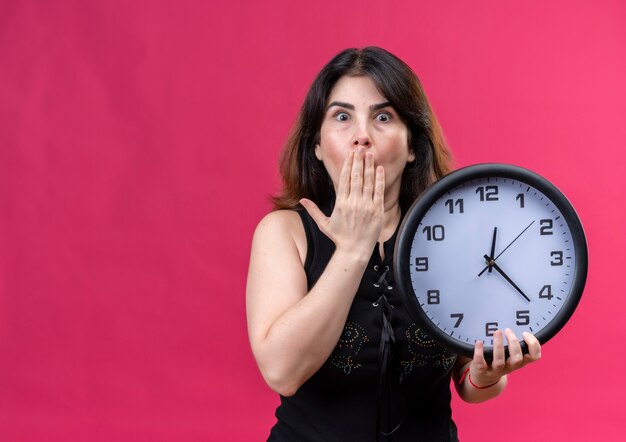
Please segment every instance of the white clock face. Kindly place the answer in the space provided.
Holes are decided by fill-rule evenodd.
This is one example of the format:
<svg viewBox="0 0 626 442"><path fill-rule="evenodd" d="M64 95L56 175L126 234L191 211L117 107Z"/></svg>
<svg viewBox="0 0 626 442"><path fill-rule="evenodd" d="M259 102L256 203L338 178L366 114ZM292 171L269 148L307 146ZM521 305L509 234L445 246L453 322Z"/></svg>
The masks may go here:
<svg viewBox="0 0 626 442"><path fill-rule="evenodd" d="M493 332L497 329L511 328L519 338L524 330L535 334L546 327L555 317L566 303L574 282L576 261L575 245L567 223L559 209L549 198L532 186L509 178L490 177L475 179L460 185L439 198L424 215L418 226L410 248L410 277L414 293L424 313L441 332L463 344L473 346L476 340L482 340L487 348L493 345Z"/></svg>

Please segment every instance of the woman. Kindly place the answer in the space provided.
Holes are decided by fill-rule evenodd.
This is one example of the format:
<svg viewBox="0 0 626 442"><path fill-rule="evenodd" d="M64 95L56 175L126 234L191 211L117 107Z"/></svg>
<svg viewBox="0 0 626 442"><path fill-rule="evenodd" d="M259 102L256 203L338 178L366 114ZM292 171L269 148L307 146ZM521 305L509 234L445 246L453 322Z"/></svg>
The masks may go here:
<svg viewBox="0 0 626 442"><path fill-rule="evenodd" d="M481 342L477 342L473 359L458 357L435 343L409 319L402 296L393 289L392 254L398 226L414 199L430 184L451 170L451 159L439 125L415 74L401 60L381 48L343 50L322 69L310 89L280 163L284 190L275 200L275 210L266 216L257 227L253 241L247 291L248 326L252 349L260 370L268 385L282 396L276 415L278 419L268 440L279 441L458 440L450 409L450 377L454 379L457 392L467 402L480 402L497 396L506 385L506 374L540 358L540 344L531 334L523 335L530 352L523 356L518 339L509 329L495 333L493 362L486 363ZM503 334L507 337L510 355L505 359Z"/></svg>

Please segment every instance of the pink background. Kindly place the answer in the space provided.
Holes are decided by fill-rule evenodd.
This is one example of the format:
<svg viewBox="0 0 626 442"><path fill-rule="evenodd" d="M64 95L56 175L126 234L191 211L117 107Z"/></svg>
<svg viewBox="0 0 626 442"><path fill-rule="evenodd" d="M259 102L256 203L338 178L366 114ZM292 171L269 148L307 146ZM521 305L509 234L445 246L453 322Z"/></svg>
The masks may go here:
<svg viewBox="0 0 626 442"><path fill-rule="evenodd" d="M454 401L454 416L464 441L621 440L625 431L624 330L626 299L624 276L624 180L626 125L626 7L623 1L343 1L320 1L314 6L292 1L158 1L2 1L0 7L0 438L4 441L263 441L273 423L278 397L265 386L250 354L245 323L244 291L251 236L256 223L270 208L267 197L278 188L277 158L308 87L318 70L338 51L349 46L380 45L400 56L420 75L460 166L481 162L508 162L531 168L552 180L572 201L582 219L589 242L590 264L587 288L572 322L544 348L544 360L510 377L510 384L502 398L477 406Z"/></svg>

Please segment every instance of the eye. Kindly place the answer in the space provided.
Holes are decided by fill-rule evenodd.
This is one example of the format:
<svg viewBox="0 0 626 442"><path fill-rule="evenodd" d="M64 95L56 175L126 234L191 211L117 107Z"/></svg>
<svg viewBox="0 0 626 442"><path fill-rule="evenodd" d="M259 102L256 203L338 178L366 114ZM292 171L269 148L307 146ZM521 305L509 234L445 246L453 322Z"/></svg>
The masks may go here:
<svg viewBox="0 0 626 442"><path fill-rule="evenodd" d="M349 119L349 115L345 112L339 112L335 114L334 118L338 121L339 121L343 122L348 120Z"/></svg>
<svg viewBox="0 0 626 442"><path fill-rule="evenodd" d="M376 120L380 122L387 122L391 120L391 116L390 114L386 112L383 112L376 115Z"/></svg>

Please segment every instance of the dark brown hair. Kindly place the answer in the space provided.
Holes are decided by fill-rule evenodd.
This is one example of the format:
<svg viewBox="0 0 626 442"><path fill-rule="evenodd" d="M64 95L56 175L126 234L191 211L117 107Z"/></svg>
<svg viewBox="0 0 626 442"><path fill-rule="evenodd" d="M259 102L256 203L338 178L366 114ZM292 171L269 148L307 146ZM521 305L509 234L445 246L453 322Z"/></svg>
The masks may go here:
<svg viewBox="0 0 626 442"><path fill-rule="evenodd" d="M363 49L346 49L334 57L320 72L309 89L298 118L283 151L280 162L280 170L283 186L280 194L272 198L275 209L292 209L298 207L300 198L308 198L319 205L334 198L334 189L323 163L315 157L315 146L320 142L320 133L328 98L336 82L343 76L369 76L379 91L392 105L408 129L408 145L415 153L416 159L407 165L403 173L399 201L405 211L427 186L450 171L452 159L439 124L417 77L408 65L386 50L376 47L367 47Z"/></svg>

